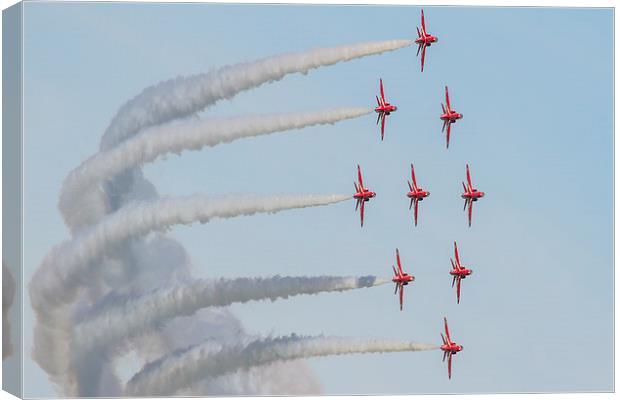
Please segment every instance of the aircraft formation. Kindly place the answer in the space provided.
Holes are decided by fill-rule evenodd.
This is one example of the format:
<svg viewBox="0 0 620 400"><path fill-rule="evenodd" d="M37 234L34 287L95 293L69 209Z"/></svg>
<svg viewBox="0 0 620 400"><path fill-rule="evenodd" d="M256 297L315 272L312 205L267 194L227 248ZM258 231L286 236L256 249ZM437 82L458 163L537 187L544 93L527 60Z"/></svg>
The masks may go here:
<svg viewBox="0 0 620 400"><path fill-rule="evenodd" d="M413 209L414 226L418 226L418 218L419 202L430 196L430 192L418 186L413 162L411 164L411 181L407 181L409 189L405 196L410 200L409 209ZM469 164L466 164L466 183L462 181L463 191L461 198L465 201L463 210L467 210L468 227L471 227L472 221L473 204L483 197L485 193L473 187ZM440 119L443 123L441 132L446 134L446 150L449 146L452 124L463 118L463 114L454 110L451 105L448 86L445 86L445 104L441 103L441 110ZM454 259L450 259L452 267L449 273L452 278L452 288L456 283L456 302L460 304L462 280L472 275L473 270L462 265L459 256L457 242L454 240ZM394 294L398 294L399 298L400 310L403 311L404 293L404 287L415 281L415 277L403 271L399 249L396 248L396 266L392 266L394 274L392 281L395 285ZM384 140L386 117L397 110L397 106L386 100L383 81L380 77L379 84L379 94L376 98L377 104L375 111L377 115L377 123L380 127L381 142ZM365 204L375 197L376 193L364 186L361 167L357 164L357 183L354 182L355 189L356 211L360 211L360 226L364 227ZM418 46L416 57L421 54L421 72L423 72L427 48L438 41L437 37L427 32L424 13L422 9L421 16L421 28L417 28L418 38L414 41ZM463 349L463 346L452 341L449 332L447 318L444 317L444 326L445 334L441 333L442 343L440 349L444 352L443 361L447 361L448 367L448 377L451 378L452 368L452 357Z"/></svg>

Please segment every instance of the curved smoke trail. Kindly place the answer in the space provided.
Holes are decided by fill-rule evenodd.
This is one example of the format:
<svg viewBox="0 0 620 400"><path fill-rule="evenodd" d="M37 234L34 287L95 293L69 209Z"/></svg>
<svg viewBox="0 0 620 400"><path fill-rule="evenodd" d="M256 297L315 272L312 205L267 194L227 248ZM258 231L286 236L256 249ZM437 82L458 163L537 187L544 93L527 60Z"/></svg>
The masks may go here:
<svg viewBox="0 0 620 400"><path fill-rule="evenodd" d="M261 339L230 344L208 342L168 356L148 364L127 383L126 392L128 396L158 396L173 395L179 390L207 377L216 377L242 369L270 364L274 362L304 358L357 353L373 353L435 350L439 346L405 341L349 338L326 336L298 336L294 334L289 336Z"/></svg>
<svg viewBox="0 0 620 400"><path fill-rule="evenodd" d="M411 41L400 40L368 43L315 50L266 58L255 62L226 67L204 74L167 81L146 89L123 106L112 120L99 146L103 150L109 150L142 129L191 115L224 98L230 98L239 92L281 78L290 73L305 72L313 68L412 45ZM126 244L110 243L112 248L96 249L101 255L105 251L105 261L91 263L78 267L65 268L61 251L69 251L70 260L89 260L89 253L94 249L65 243L53 249L30 282L30 295L37 320L34 333L33 358L66 396L77 396L79 386L88 387L88 381L84 381L70 361L75 353L72 344L75 310L105 298L105 291L113 291L117 288L104 283L99 279L89 279L89 274L74 274L75 270L87 271L97 267L104 268L110 265L123 269L133 269L136 262L160 250L154 244L149 247L141 238L133 237ZM158 196L155 189L141 174L140 168L134 168L119 175L102 185L106 198L102 203L100 187L75 194L86 199L80 203L85 207L76 212L81 216L66 221L77 242L95 244L96 240L83 242L84 235L91 233L98 227L102 228L101 237L108 237L106 230L116 214L127 209L126 203L145 199L154 201ZM102 376L98 386L91 389L94 395L111 394L117 396L114 388L119 387L112 367L105 366L106 360L92 360L95 367L92 373ZM89 297L87 303L70 302L80 290ZM143 284L133 280L121 286L140 288ZM162 333L167 340L176 340L177 334ZM261 377L247 373L246 377L255 380ZM239 323L231 314L229 322ZM108 218L103 215L114 212Z"/></svg>
<svg viewBox="0 0 620 400"><path fill-rule="evenodd" d="M44 311L51 306L67 304L74 299L76 290L81 282L90 277L91 272L89 267L103 255L106 250L132 237L144 235L152 231L162 231L173 225L209 222L212 218L228 218L259 213L275 213L284 210L328 205L349 199L350 195L289 195L273 196L237 195L213 196L196 195L187 197L171 198L162 198L148 202L138 202L126 206L105 218L98 224L72 240L58 245L50 251L35 274L30 285L31 300L35 311Z"/></svg>
<svg viewBox="0 0 620 400"><path fill-rule="evenodd" d="M358 58L394 50L414 44L412 40L391 40L360 43L356 44L316 49L274 56L247 63L242 63L224 67L207 73L169 80L150 87L121 107L103 136L100 146L102 150L107 150L142 129L194 114L221 99L229 99L240 92L259 86L264 83L282 79L285 75L293 73L305 73L312 69Z"/></svg>
<svg viewBox="0 0 620 400"><path fill-rule="evenodd" d="M45 371L51 375L53 381L72 395L78 389L68 356L71 352L71 338L72 322L70 304L75 298L80 288L96 280L95 268L106 251L112 252L114 248L130 238L143 235L156 230L161 231L178 224L205 223L214 218L227 218L258 213L274 213L288 209L311 207L336 203L351 198L347 195L230 196L211 196L196 195L180 198L162 198L148 202L137 202L124 207L73 239L56 246L46 256L31 280L29 289L32 306L36 314L38 323L35 327L33 357Z"/></svg>
<svg viewBox="0 0 620 400"><path fill-rule="evenodd" d="M140 166L168 153L179 153L185 150L199 150L206 146L215 146L222 143L228 143L238 139L301 128L321 124L332 124L342 120L354 118L373 112L370 108L342 108L310 112L238 117L233 118L192 121L153 127L145 130L108 151L101 152L89 158L67 176L62 186L59 207L68 225L74 227L84 224L82 211L94 202L94 195L82 196L85 191L97 191L102 181L112 177L130 168ZM102 201L104 193L100 193Z"/></svg>
<svg viewBox="0 0 620 400"><path fill-rule="evenodd" d="M108 304L102 304L98 309L94 309L77 327L75 337L79 348L96 348L112 345L132 336L141 334L146 330L176 317L192 315L200 309L208 307L219 307L256 300L269 300L274 301L279 298L286 298L303 294L316 294L324 292L343 291L371 287L391 282L374 276L354 277L333 277L329 276L311 277L286 277L276 276L268 278L248 278L205 280L198 280L186 285L156 290L151 293L135 298L114 299Z"/></svg>

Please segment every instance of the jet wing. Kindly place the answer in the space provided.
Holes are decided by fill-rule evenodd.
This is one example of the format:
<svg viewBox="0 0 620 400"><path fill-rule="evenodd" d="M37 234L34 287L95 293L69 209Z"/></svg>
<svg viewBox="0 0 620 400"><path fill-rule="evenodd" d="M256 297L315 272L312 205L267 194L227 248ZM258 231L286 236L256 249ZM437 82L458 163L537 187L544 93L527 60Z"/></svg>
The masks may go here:
<svg viewBox="0 0 620 400"><path fill-rule="evenodd" d="M461 267L460 259L459 257L457 245L456 240L454 243L454 247L456 262L456 264L460 270Z"/></svg>
<svg viewBox="0 0 620 400"><path fill-rule="evenodd" d="M383 112L381 115L381 139L383 142L384 136L385 122L386 116Z"/></svg>
<svg viewBox="0 0 620 400"><path fill-rule="evenodd" d="M363 227L364 220L364 216L365 202L362 198L361 200L360 217L361 223L361 227Z"/></svg>
<svg viewBox="0 0 620 400"><path fill-rule="evenodd" d="M445 88L445 93L447 109L450 111L451 111L451 107L449 97L448 87L446 85Z"/></svg>
<svg viewBox="0 0 620 400"><path fill-rule="evenodd" d="M470 172L468 164L466 164L466 172L467 178L469 189L470 190L474 189L473 188L471 180Z"/></svg>
<svg viewBox="0 0 620 400"><path fill-rule="evenodd" d="M359 188L361 192L364 188L362 176L361 170L359 164L357 165L358 171L358 176Z"/></svg>
<svg viewBox="0 0 620 400"><path fill-rule="evenodd" d="M449 343L452 343L450 336L447 322L447 318L445 316L444 319L444 324L446 336Z"/></svg>
<svg viewBox="0 0 620 400"><path fill-rule="evenodd" d="M416 177L415 176L414 167L412 163L411 164L411 171L413 186L417 191L418 186L417 185Z"/></svg>
<svg viewBox="0 0 620 400"><path fill-rule="evenodd" d="M400 259L399 251L400 250L396 249L396 254L397 264L400 275L403 275L403 272Z"/></svg>
<svg viewBox="0 0 620 400"><path fill-rule="evenodd" d="M417 226L418 216L418 208L419 200L416 198L414 201L414 225Z"/></svg>

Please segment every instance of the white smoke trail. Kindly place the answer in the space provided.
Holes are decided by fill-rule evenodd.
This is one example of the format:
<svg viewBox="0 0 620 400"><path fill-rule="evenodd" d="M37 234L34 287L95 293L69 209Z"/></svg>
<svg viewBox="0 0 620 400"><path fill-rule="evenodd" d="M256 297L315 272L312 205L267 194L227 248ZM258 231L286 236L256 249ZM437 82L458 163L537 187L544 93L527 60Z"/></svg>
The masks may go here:
<svg viewBox="0 0 620 400"><path fill-rule="evenodd" d="M151 293L135 298L114 299L108 304L103 304L97 309L91 310L84 321L77 326L75 336L78 347L86 349L112 346L126 338L143 333L146 330L176 317L192 315L201 308L223 306L255 300L269 300L274 301L278 298L285 298L302 294L317 294L322 292L341 291L370 287L388 283L389 280L373 276L355 277L333 277L329 276L311 277L286 277L277 276L268 278L247 278L208 280L197 280L191 284L156 290Z"/></svg>
<svg viewBox="0 0 620 400"><path fill-rule="evenodd" d="M95 200L94 192L98 190L102 181L132 167L140 166L168 153L179 153L185 150L198 150L206 146L212 146L233 141L237 139L296 129L319 124L332 124L342 120L354 118L370 113L373 109L361 108L343 108L310 112L241 117L200 121L192 121L149 128L108 151L101 152L89 158L67 176L61 190L59 208L66 221L68 226L75 228L86 224L83 213L84 209L93 209L92 204ZM100 202L104 201L104 194L100 192ZM91 192L90 196L84 196L84 192Z"/></svg>
<svg viewBox="0 0 620 400"><path fill-rule="evenodd" d="M177 391L207 377L219 376L242 369L271 364L275 362L303 358L359 353L421 351L439 349L436 345L413 343L415 342L375 339L364 339L325 336L307 337L294 335L284 337L260 339L252 341L243 341L233 344L223 344L219 342L208 342L168 356L148 364L127 383L125 394L132 396L153 396L172 395Z"/></svg>
<svg viewBox="0 0 620 400"><path fill-rule="evenodd" d="M274 213L285 210L333 204L349 199L350 195L287 195L273 196L235 195L213 196L195 195L186 197L172 198L160 198L154 201L133 203L104 218L101 222L71 240L56 246L46 256L33 278L30 285L31 300L35 311L44 310L53 305L67 304L74 298L76 290L85 279L90 278L89 267L117 244L136 236L141 236L153 231L163 231L173 225L209 222L212 218L228 218L259 213Z"/></svg>
<svg viewBox="0 0 620 400"><path fill-rule="evenodd" d="M414 44L412 40L391 40L360 43L356 44L316 49L294 53L283 54L262 59L256 61L228 66L206 73L187 77L181 77L163 82L146 89L140 94L123 105L111 122L102 139L101 150L107 150L144 128L194 114L221 99L230 99L239 92L259 86L264 83L282 79L285 75L293 73L306 73L312 69L358 58L394 50Z"/></svg>
<svg viewBox="0 0 620 400"><path fill-rule="evenodd" d="M68 357L71 353L71 319L70 304L76 297L78 290L97 280L94 268L106 253L114 251L115 247L127 240L158 230L164 230L175 224L205 223L214 218L227 218L258 213L274 213L288 209L311 207L335 203L351 198L347 195L229 196L209 196L195 195L181 198L161 198L153 201L130 204L107 216L99 223L68 241L54 247L46 256L30 282L29 288L31 303L37 317L34 336L33 358L50 376L52 380L69 395L76 393L77 385Z"/></svg>
<svg viewBox="0 0 620 400"><path fill-rule="evenodd" d="M94 200L81 202L84 207L79 210L87 224L72 225L76 220L67 222L76 238L74 242L62 244L53 249L32 279L30 286L30 295L37 317L34 335L33 357L67 396L75 396L77 387L75 371L70 371L69 360L73 351L71 342L72 316L77 304L69 304L80 288L92 291L92 300L96 300L98 288L102 282L90 280L88 271L95 267L90 258L92 252L104 256L107 264L117 263L122 269L132 264L132 257L141 257L128 247L129 254L114 248L115 242L106 243L113 248L92 248L97 242L93 236L89 241L84 239L86 234L92 234L98 226L103 229L99 234L104 239L109 236L106 230L116 228L107 222L115 217L107 217L93 229L83 229L89 224L96 224L104 214L120 208L127 201L156 195L154 188L140 176L139 170L133 170L128 174L108 185L107 201L101 203L99 190L88 190L77 195ZM205 74L171 80L149 88L123 106L111 122L101 143L101 148L107 150L144 128L191 115L223 98L230 98L240 91L258 86L263 83L280 79L289 73L300 72L304 73L313 68L411 45L412 41L388 41L344 46L273 57L254 62L227 67ZM62 264L65 250L69 256L69 266ZM82 260L87 264L76 267L73 263ZM61 262L61 268L52 264L53 260ZM131 191L131 196L124 195Z"/></svg>

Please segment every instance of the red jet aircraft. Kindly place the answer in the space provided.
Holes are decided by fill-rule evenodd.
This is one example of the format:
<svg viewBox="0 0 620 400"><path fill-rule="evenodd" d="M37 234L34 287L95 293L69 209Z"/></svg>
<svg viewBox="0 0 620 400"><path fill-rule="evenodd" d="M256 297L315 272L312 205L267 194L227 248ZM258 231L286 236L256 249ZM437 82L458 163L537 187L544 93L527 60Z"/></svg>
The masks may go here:
<svg viewBox="0 0 620 400"><path fill-rule="evenodd" d="M417 226L418 214L418 202L423 200L426 197L430 195L431 192L425 191L417 186L413 163L411 164L411 168L412 182L407 181L409 188L409 192L406 194L409 199L410 197L410 203L409 210L414 205L414 216L415 226Z"/></svg>
<svg viewBox="0 0 620 400"><path fill-rule="evenodd" d="M376 193L371 191L364 187L363 182L361 170L359 165L357 165L358 171L358 183L354 183L355 188L356 192L353 196L356 200L356 212L360 207L360 212L361 226L363 226L364 218L364 206L367 201L376 196Z"/></svg>
<svg viewBox="0 0 620 400"><path fill-rule="evenodd" d="M418 37L415 41L416 44L418 44L418 48L416 56L422 51L421 62L421 70L423 73L425 59L425 55L426 47L430 47L432 43L437 42L438 38L432 35L427 33L425 23L424 13L422 9L421 20L422 28L417 28Z"/></svg>
<svg viewBox="0 0 620 400"><path fill-rule="evenodd" d="M460 196L465 200L463 211L468 205L468 214L469 226L471 227L472 212L473 202L478 201L478 199L484 197L485 193L477 190L477 189L472 187L471 178L468 164L466 165L467 177L468 184L467 187L463 181L462 184L464 189L464 193Z"/></svg>
<svg viewBox="0 0 620 400"><path fill-rule="evenodd" d="M401 312L403 308L403 296L404 286L415 280L415 277L404 272L403 272L402 268L398 249L396 249L396 255L398 270L393 266L392 267L395 275L393 276L392 280L395 284L395 289L394 293L395 295L399 290L400 308Z"/></svg>
<svg viewBox="0 0 620 400"><path fill-rule="evenodd" d="M448 371L449 379L451 379L452 356L463 349L463 346L452 342L450 336L448 328L447 319L444 317L445 332L446 336L441 334L443 344L440 348L444 351L443 360L444 361L448 358Z"/></svg>
<svg viewBox="0 0 620 400"><path fill-rule="evenodd" d="M446 105L441 104L443 113L440 118L443 122L442 132L447 129L446 137L447 141L446 144L446 148L450 147L449 146L451 128L451 124L456 122L459 119L463 118L463 114L461 114L451 109L450 101L449 97L448 88L446 85L445 89Z"/></svg>
<svg viewBox="0 0 620 400"><path fill-rule="evenodd" d="M452 287L454 287L455 281L457 284L457 304L460 303L461 280L472 274L473 270L463 267L460 262L456 240L454 243L454 249L456 262L451 259L452 269L449 274L453 276Z"/></svg>
<svg viewBox="0 0 620 400"><path fill-rule="evenodd" d="M385 100L384 90L383 86L382 79L380 79L380 98L376 96L378 106L374 109L378 113L377 122L378 125L381 120L381 140L383 140L384 136L385 120L386 116L397 110L397 107L391 104Z"/></svg>

